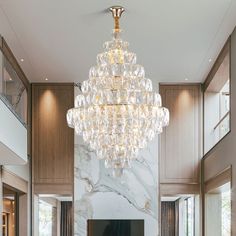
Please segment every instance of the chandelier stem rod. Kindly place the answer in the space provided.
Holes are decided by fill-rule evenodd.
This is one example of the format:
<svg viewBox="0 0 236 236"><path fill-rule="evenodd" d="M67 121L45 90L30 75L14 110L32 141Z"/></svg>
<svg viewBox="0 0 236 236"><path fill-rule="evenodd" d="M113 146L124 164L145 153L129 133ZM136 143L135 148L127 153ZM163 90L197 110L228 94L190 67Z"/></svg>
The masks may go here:
<svg viewBox="0 0 236 236"><path fill-rule="evenodd" d="M118 31L120 30L119 19L119 17L115 17L114 19L115 25L115 30Z"/></svg>

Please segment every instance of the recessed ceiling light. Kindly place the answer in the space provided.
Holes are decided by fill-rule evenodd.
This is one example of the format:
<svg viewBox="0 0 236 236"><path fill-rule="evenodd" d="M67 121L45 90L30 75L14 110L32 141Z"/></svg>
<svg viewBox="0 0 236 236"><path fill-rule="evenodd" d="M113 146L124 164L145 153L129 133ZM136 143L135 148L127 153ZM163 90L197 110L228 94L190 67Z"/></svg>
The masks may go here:
<svg viewBox="0 0 236 236"><path fill-rule="evenodd" d="M9 78L10 81L12 81L12 78Z"/></svg>
<svg viewBox="0 0 236 236"><path fill-rule="evenodd" d="M212 62L212 59L210 57L209 62Z"/></svg>
<svg viewBox="0 0 236 236"><path fill-rule="evenodd" d="M48 81L48 78L45 78L46 81Z"/></svg>
<svg viewBox="0 0 236 236"><path fill-rule="evenodd" d="M24 62L24 59L22 58L19 60L22 62Z"/></svg>
<svg viewBox="0 0 236 236"><path fill-rule="evenodd" d="M185 81L188 81L188 78L185 78Z"/></svg>

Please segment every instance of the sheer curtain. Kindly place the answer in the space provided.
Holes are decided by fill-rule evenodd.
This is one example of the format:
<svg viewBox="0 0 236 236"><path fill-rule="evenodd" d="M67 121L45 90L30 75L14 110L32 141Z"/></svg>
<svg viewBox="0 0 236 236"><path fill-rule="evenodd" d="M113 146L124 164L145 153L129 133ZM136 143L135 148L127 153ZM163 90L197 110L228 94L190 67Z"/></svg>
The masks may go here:
<svg viewBox="0 0 236 236"><path fill-rule="evenodd" d="M177 232L178 226L178 217L177 203L173 201L174 202L161 202L161 236L174 236L178 235L178 230Z"/></svg>
<svg viewBox="0 0 236 236"><path fill-rule="evenodd" d="M62 236L72 236L73 228L73 217L72 202L61 202L61 217L60 234Z"/></svg>

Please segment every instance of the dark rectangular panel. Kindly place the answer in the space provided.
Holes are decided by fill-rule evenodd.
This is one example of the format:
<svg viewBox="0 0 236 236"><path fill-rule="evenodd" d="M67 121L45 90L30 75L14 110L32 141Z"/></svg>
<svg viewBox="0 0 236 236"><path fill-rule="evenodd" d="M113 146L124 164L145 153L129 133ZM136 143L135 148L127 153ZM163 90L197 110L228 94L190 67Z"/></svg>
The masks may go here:
<svg viewBox="0 0 236 236"><path fill-rule="evenodd" d="M105 220L88 220L88 236L144 236L144 220L107 220L103 219Z"/></svg>

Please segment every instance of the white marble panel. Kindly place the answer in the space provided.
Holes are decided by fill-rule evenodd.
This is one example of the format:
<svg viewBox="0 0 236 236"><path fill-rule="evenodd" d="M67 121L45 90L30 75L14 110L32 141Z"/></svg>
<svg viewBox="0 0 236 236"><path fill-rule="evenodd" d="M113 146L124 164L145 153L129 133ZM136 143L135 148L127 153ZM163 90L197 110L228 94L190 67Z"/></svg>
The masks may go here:
<svg viewBox="0 0 236 236"><path fill-rule="evenodd" d="M74 227L75 236L87 236L87 219L144 219L145 223L145 236L158 236L158 176L158 145L157 138L149 144L147 149L141 151L137 160L133 161L131 169L125 171L122 177L118 178L113 177L112 171L104 167L104 162L97 160L95 155L82 140L76 141L75 148L75 190L74 195L75 205L74 218L75 222Z"/></svg>

